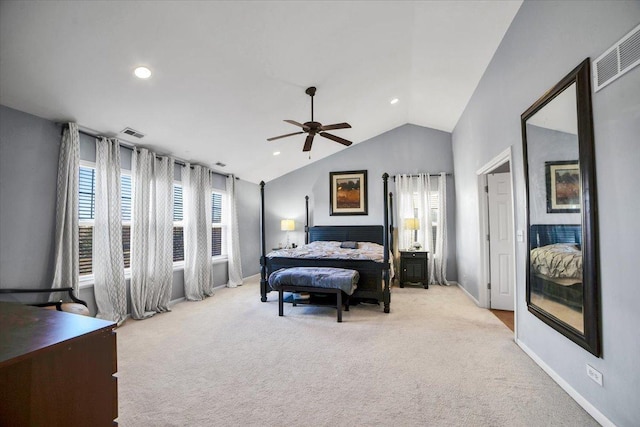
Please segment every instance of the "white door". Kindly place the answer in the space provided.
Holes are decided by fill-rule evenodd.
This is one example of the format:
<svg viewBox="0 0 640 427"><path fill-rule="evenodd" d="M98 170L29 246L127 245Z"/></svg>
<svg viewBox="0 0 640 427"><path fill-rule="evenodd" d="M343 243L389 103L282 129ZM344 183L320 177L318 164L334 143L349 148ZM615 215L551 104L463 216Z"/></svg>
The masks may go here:
<svg viewBox="0 0 640 427"><path fill-rule="evenodd" d="M511 192L510 173L488 174L489 224L490 277L491 291L490 308L514 311L513 255L513 220L511 200Z"/></svg>

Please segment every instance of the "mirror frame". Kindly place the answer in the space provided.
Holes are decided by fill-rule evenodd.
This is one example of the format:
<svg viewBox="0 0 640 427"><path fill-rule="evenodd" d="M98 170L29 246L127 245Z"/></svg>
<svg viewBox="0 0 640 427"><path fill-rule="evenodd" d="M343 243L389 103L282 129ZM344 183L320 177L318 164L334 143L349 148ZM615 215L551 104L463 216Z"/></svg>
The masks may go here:
<svg viewBox="0 0 640 427"><path fill-rule="evenodd" d="M526 301L529 312L560 333L599 358L601 353L599 294L598 244L597 221L597 206L595 176L595 158L591 96L590 58L586 57L584 61L547 92L521 115L521 119L526 197L527 250L526 263ZM578 140L578 159L580 167L581 192L582 200L581 210L582 226L583 281L583 311L584 333L582 333L531 302L530 239L530 198L526 122L535 114L574 83L576 84L576 97Z"/></svg>

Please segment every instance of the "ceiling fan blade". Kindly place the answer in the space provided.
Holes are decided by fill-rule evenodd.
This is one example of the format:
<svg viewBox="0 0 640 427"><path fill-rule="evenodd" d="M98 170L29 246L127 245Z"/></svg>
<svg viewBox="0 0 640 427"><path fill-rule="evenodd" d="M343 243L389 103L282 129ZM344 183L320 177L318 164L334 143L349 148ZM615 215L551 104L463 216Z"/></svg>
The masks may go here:
<svg viewBox="0 0 640 427"><path fill-rule="evenodd" d="M286 122L302 128L305 130L308 130L308 127L300 123L293 120L283 120Z"/></svg>
<svg viewBox="0 0 640 427"><path fill-rule="evenodd" d="M340 129L351 128L351 125L347 123L339 123L337 124L336 124L321 126L321 130L323 131Z"/></svg>
<svg viewBox="0 0 640 427"><path fill-rule="evenodd" d="M329 139L342 144L346 146L351 146L352 142L337 136L324 132L323 132L319 135Z"/></svg>
<svg viewBox="0 0 640 427"><path fill-rule="evenodd" d="M300 132L296 132L288 134L278 136L266 139L268 140L266 141L271 141L291 136L301 134L306 132L300 131Z"/></svg>
<svg viewBox="0 0 640 427"><path fill-rule="evenodd" d="M311 150L312 144L314 138L314 134L309 134L306 139L305 144L303 148L303 152L306 152Z"/></svg>

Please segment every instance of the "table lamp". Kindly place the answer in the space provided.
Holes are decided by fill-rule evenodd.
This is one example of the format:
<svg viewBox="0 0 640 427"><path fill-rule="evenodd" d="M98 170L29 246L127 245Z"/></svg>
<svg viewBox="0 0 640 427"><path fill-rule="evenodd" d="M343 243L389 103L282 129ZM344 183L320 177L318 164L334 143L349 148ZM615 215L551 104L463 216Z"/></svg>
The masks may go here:
<svg viewBox="0 0 640 427"><path fill-rule="evenodd" d="M411 245L411 249L415 250L419 250L421 248L421 244L418 241L417 230L421 229L420 228L420 222L418 218L406 218L403 222L404 229L409 230L414 232L414 241Z"/></svg>
<svg viewBox="0 0 640 427"><path fill-rule="evenodd" d="M292 219L282 219L281 222L281 230L287 232L287 239L286 248L290 248L289 235L289 231L291 231L295 230L295 221Z"/></svg>

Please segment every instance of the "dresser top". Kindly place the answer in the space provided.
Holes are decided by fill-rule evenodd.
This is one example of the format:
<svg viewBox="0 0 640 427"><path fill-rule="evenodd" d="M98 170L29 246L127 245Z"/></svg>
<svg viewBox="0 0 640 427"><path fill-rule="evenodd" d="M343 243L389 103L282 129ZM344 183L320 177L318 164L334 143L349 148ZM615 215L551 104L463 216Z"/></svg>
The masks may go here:
<svg viewBox="0 0 640 427"><path fill-rule="evenodd" d="M101 319L25 305L17 303L5 302L0 302L0 367L17 361L28 354L40 351L80 336L101 331L111 332L115 327L115 323Z"/></svg>

